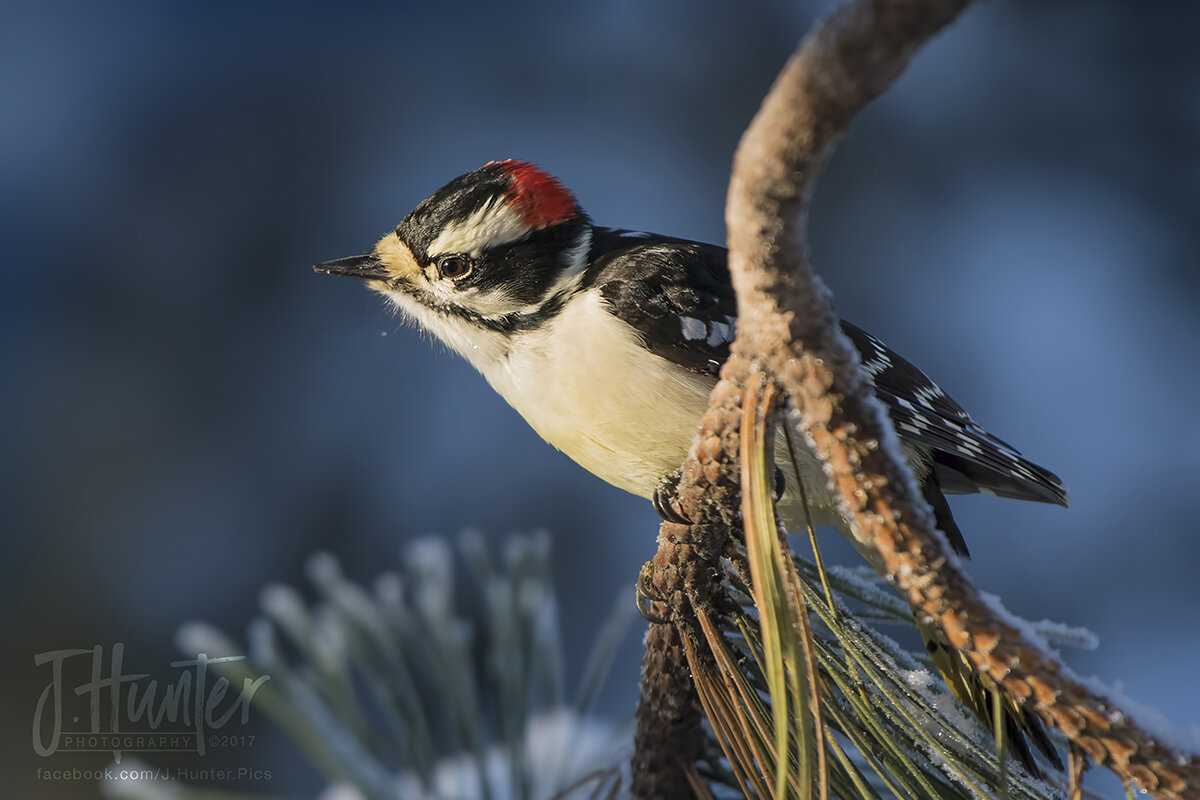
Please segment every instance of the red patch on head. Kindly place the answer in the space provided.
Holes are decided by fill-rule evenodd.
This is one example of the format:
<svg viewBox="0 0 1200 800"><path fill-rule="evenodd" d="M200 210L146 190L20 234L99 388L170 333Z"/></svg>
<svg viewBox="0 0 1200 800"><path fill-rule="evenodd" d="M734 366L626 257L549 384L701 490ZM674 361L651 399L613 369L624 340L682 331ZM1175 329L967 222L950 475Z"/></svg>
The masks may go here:
<svg viewBox="0 0 1200 800"><path fill-rule="evenodd" d="M574 197L557 179L541 170L535 165L528 162L509 159L493 163L509 176L511 184L508 194L511 204L520 212L525 223L532 228L541 228L571 220L577 216L577 205Z"/></svg>

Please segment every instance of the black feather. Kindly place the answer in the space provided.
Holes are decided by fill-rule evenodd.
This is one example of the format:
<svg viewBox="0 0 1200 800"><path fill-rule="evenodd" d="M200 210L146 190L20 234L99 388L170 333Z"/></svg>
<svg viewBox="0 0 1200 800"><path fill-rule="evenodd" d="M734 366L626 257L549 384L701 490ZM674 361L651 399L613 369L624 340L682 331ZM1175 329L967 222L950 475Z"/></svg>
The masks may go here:
<svg viewBox="0 0 1200 800"><path fill-rule="evenodd" d="M595 227L584 286L597 287L614 312L642 335L648 350L692 371L715 375L728 356L737 309L724 248L663 236ZM873 336L843 320L842 330L858 350L865 371L872 376L877 398L884 404L900 438L929 451L936 493L962 494L984 492L1006 497L1067 505L1070 500L1059 477L1025 459L1017 450L977 425L967 412L926 375ZM946 509L940 525L958 551L962 538L943 499L938 504L926 497L932 507Z"/></svg>

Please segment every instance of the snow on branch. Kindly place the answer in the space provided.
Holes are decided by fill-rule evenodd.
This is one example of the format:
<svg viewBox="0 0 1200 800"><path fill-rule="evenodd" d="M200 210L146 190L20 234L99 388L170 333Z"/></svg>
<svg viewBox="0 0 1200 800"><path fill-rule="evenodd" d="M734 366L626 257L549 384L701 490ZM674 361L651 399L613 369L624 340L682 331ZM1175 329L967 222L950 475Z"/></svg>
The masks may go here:
<svg viewBox="0 0 1200 800"><path fill-rule="evenodd" d="M1160 798L1200 798L1200 757L1167 746L1111 701L1070 676L1055 659L1001 616L972 585L947 550L899 452L895 434L862 375L854 348L840 333L828 293L811 270L805 233L808 204L823 164L859 109L890 86L916 50L963 9L968 0L859 0L838 8L807 36L782 71L737 149L727 203L730 266L739 302L738 336L691 463L685 467L680 503L693 519L714 519L711 488L727 489L737 449L728 447L728 436L737 437L736 409L749 362L761 364L780 382L803 421L803 432L825 465L857 536L875 544L896 587L964 653L979 672L990 676L1010 695L1067 735L1075 749Z"/></svg>

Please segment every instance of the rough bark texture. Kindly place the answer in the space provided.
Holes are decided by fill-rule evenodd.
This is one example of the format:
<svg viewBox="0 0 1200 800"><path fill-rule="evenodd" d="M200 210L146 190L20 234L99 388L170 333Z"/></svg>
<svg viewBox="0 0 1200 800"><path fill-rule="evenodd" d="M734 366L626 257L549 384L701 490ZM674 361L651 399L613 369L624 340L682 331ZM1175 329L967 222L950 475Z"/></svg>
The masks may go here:
<svg viewBox="0 0 1200 800"><path fill-rule="evenodd" d="M1094 760L1160 798L1200 797L1200 758L1175 751L1158 742L1109 701L1064 675L1061 665L996 615L949 556L908 470L896 454L895 435L860 372L856 352L839 331L828 293L812 273L805 237L807 204L822 166L858 109L890 86L919 46L957 15L967 0L869 0L840 7L806 39L782 72L737 149L727 206L731 269L739 303L738 355L761 360L782 384L803 419L805 436L823 461L858 536L875 544L896 586L961 649L980 672L990 675L1011 695L1059 729Z"/></svg>
<svg viewBox="0 0 1200 800"><path fill-rule="evenodd" d="M656 603L656 613L661 613L668 622L651 624L646 636L632 767L632 796L637 798L670 800L694 797L687 771L703 756L704 738L699 700L692 679L692 670L709 668L711 663L688 663L683 648L683 637L688 637L693 653L709 653L692 609L708 607L719 577L718 561L727 545L732 527L738 525L739 492L737 451L741 378L746 368L742 359L730 359L722 374L733 374L735 379L722 381L714 392L698 438L685 465L679 493L680 503L692 526L664 522L660 529L658 550L653 561L652 589L661 602Z"/></svg>
<svg viewBox="0 0 1200 800"><path fill-rule="evenodd" d="M680 484L682 505L698 526L664 525L657 560L663 572L655 577L676 626L651 625L640 709L634 795L642 798L687 796L685 769L699 753L700 729L694 691L679 651L680 636L693 636L694 618L688 604L703 601L705 576L722 548L738 506L736 479L738 413L747 365L753 358L774 374L803 418L805 435L824 463L858 536L875 543L895 585L962 650L976 667L1070 738L1075 748L1159 798L1200 798L1200 758L1165 747L1112 704L1063 674L1061 666L991 610L947 553L932 518L896 448L895 435L859 371L857 354L839 331L828 293L811 271L805 234L808 202L824 162L858 110L889 87L918 48L959 13L969 0L860 0L837 9L803 41L774 84L736 152L727 208L731 268L739 303L739 334Z"/></svg>
<svg viewBox="0 0 1200 800"><path fill-rule="evenodd" d="M643 660L639 702L636 715L635 749L632 767L632 795L638 798L662 798L666 800L684 800L693 796L685 769L701 757L703 746L700 709L684 651L680 630L675 624L650 624L645 639L646 649Z"/></svg>

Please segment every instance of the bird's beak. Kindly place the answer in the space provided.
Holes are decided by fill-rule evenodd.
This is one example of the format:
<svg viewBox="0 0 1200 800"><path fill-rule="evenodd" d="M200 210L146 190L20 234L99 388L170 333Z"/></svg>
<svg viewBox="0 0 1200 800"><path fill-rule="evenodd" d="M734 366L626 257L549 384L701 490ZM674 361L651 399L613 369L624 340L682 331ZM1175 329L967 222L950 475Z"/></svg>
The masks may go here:
<svg viewBox="0 0 1200 800"><path fill-rule="evenodd" d="M375 254L365 254L340 259L315 265L314 270L319 273L336 276L340 276L364 280L386 280L389 276L383 265Z"/></svg>

